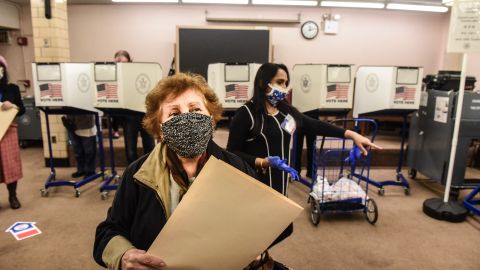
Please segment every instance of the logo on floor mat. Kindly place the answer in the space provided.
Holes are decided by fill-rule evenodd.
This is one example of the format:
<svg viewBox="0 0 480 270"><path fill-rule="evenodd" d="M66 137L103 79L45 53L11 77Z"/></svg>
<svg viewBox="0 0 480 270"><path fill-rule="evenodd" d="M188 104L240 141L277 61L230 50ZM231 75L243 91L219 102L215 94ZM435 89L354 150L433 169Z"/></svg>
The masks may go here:
<svg viewBox="0 0 480 270"><path fill-rule="evenodd" d="M36 226L36 222L16 222L5 231L5 232L9 232L18 240L22 240L42 233L41 232Z"/></svg>

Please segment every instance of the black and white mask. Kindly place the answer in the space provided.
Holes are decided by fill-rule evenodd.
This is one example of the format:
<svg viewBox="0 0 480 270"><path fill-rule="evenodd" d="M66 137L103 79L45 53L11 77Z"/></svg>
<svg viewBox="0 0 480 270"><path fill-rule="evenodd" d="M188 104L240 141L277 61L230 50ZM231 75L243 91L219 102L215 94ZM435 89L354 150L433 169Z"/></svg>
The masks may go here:
<svg viewBox="0 0 480 270"><path fill-rule="evenodd" d="M177 115L162 124L161 128L163 135L163 140L168 147L181 157L188 158L193 158L202 154L206 149L213 133L213 126L212 119L210 116L198 113L189 112Z"/></svg>

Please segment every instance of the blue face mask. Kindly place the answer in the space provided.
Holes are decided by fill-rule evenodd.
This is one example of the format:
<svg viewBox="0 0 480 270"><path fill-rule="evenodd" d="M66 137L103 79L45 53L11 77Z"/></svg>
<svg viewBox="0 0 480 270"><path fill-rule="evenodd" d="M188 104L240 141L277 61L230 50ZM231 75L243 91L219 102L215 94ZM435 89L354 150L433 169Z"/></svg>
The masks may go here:
<svg viewBox="0 0 480 270"><path fill-rule="evenodd" d="M269 84L269 86L272 90L268 93L267 94L267 99L271 105L275 106L273 107L277 106L277 104L285 98L288 93L287 90L285 90L278 86L276 86Z"/></svg>

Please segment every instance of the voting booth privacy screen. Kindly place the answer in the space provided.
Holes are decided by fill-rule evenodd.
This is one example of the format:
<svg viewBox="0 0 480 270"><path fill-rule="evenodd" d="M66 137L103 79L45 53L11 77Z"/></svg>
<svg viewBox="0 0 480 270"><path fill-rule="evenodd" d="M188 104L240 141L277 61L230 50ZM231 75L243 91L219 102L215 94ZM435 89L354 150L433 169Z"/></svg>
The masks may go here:
<svg viewBox="0 0 480 270"><path fill-rule="evenodd" d="M88 63L50 63L46 64L38 63L32 63L32 68L35 103L37 107L68 107L91 111L98 111L93 107L93 102L95 95L95 84L90 70L92 66Z"/></svg>
<svg viewBox="0 0 480 270"><path fill-rule="evenodd" d="M103 109L126 109L141 112L146 112L145 103L146 96L161 79L163 75L162 67L157 63L125 62L127 63L92 63L90 70L94 79L95 93L93 101L96 108Z"/></svg>
<svg viewBox="0 0 480 270"><path fill-rule="evenodd" d="M415 110L419 109L421 91L423 74L423 67L407 67L385 66L360 66L357 71L356 76L356 80L353 115L354 117L362 114L387 110Z"/></svg>
<svg viewBox="0 0 480 270"><path fill-rule="evenodd" d="M354 76L353 65L317 64L298 64L293 67L292 82L293 89L292 100L293 105L301 112L305 112L320 109L352 109Z"/></svg>
<svg viewBox="0 0 480 270"><path fill-rule="evenodd" d="M212 88L221 102L224 109L237 109L253 96L254 79L261 64L252 63L250 64L234 64L217 63L208 65L208 83Z"/></svg>

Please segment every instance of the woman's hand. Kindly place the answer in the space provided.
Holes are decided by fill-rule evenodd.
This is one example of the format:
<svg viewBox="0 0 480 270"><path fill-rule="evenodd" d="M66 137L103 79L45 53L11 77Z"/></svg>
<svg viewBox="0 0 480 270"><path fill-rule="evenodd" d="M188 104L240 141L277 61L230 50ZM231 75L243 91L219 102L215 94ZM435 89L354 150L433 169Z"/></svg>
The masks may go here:
<svg viewBox="0 0 480 270"><path fill-rule="evenodd" d="M4 101L2 104L1 109L5 111L6 110L8 110L17 106L15 105L9 101Z"/></svg>
<svg viewBox="0 0 480 270"><path fill-rule="evenodd" d="M349 138L353 140L356 145L358 146L362 154L362 155L366 156L368 154L368 150L373 149L381 149L383 148L373 143L367 138L353 131L349 130L348 129L345 133L345 138Z"/></svg>
<svg viewBox="0 0 480 270"><path fill-rule="evenodd" d="M130 249L124 253L121 260L121 264L122 270L142 270L159 269L157 270L165 269L166 263L161 259L152 255L146 253L146 251L137 249Z"/></svg>

